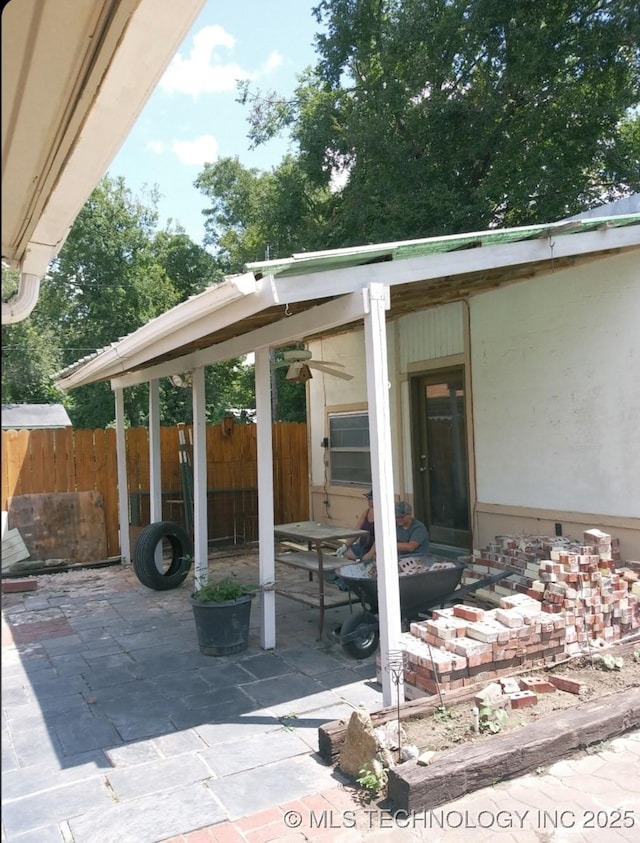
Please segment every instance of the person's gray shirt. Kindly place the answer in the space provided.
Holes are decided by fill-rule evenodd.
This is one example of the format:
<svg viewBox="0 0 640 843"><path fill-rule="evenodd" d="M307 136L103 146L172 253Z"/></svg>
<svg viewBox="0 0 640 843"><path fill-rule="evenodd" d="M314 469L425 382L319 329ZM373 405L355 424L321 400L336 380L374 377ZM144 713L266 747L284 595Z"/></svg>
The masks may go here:
<svg viewBox="0 0 640 843"><path fill-rule="evenodd" d="M399 556L411 556L416 555L427 556L429 553L429 535L426 526L421 522L414 518L409 527L405 528L399 525L396 526L398 542L418 542L418 547L413 551L407 551L399 552Z"/></svg>

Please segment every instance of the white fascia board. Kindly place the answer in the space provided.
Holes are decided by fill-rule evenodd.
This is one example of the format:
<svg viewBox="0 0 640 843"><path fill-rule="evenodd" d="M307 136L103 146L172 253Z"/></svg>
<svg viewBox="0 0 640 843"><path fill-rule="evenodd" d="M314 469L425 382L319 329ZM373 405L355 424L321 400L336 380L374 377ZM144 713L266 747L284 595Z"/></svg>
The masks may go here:
<svg viewBox="0 0 640 843"><path fill-rule="evenodd" d="M257 282L263 286L247 299L229 302L221 312L200 314L188 323L154 342L152 347L142 349L134 353L128 353L121 350L117 373L123 372L143 366L152 359L170 352L184 345L197 340L224 327L238 323L274 305L273 293L270 286Z"/></svg>
<svg viewBox="0 0 640 843"><path fill-rule="evenodd" d="M90 194L105 173L204 4L203 0L141 0L132 16L103 81L96 99L57 183L43 211L26 248L21 271L42 276L63 245L69 230Z"/></svg>
<svg viewBox="0 0 640 843"><path fill-rule="evenodd" d="M574 234L555 236L552 230L548 236L533 239L471 249L396 260L381 263L322 271L294 276L274 278L277 300L284 304L343 294L361 289L373 282L380 282L388 286L392 286L443 277L449 279L456 275L527 264L592 253L613 249L640 246L640 225L633 225Z"/></svg>
<svg viewBox="0 0 640 843"><path fill-rule="evenodd" d="M245 316L273 303L273 291L269 284L257 281L251 272L227 280L185 301L155 318L128 336L114 343L79 366L67 375L62 375L56 382L59 389L68 390L98 380L103 380L126 371L133 365L130 361L140 358L148 360L158 356L167 345L172 348L179 344L175 339L180 336L182 343L197 339L201 336L227 324L240 308ZM254 301L257 293L260 300Z"/></svg>
<svg viewBox="0 0 640 843"><path fill-rule="evenodd" d="M288 317L284 316L279 321L212 346L155 366L113 378L110 383L113 389L132 386L156 379L182 373L200 367L242 356L265 347L275 347L299 340L310 334L327 330L362 319L368 308L366 298L362 293L356 292L308 309L301 313ZM387 309L389 306L389 297L387 297Z"/></svg>

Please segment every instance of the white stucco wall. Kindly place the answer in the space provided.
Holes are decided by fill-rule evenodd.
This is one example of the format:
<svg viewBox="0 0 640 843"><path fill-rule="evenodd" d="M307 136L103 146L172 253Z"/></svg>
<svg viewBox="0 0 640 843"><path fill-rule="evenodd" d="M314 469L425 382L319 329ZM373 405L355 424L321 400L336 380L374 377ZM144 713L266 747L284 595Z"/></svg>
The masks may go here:
<svg viewBox="0 0 640 843"><path fill-rule="evenodd" d="M394 482L396 495L409 496L413 493L411 454L409 401L406 374L411 364L424 363L464 352L464 306L460 301L451 304L411 314L387 323L387 344L390 379L390 403L394 449ZM325 454L320 444L327 433L325 407L337 412L367 408L366 369L363 330L359 330L310 343L308 347L316 358L344 363L347 371L354 376L351 382L316 372L309 384L309 421L312 485L323 486L325 482Z"/></svg>
<svg viewBox="0 0 640 843"><path fill-rule="evenodd" d="M577 269L560 271L534 281L515 284L471 299L470 312L477 498L486 503L558 509L635 517L640 516L640 268L637 253L603 259Z"/></svg>

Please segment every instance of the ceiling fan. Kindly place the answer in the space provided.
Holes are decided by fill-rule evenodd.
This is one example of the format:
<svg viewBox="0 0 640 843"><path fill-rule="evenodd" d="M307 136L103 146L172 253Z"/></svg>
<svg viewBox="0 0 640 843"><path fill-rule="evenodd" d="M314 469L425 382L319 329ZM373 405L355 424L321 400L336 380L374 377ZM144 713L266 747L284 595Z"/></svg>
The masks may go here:
<svg viewBox="0 0 640 843"><path fill-rule="evenodd" d="M293 350L283 352L283 359L274 364L274 368L279 368L288 367L286 379L291 381L304 383L312 377L311 369L315 369L324 373L338 377L347 380L351 380L354 376L339 370L345 367L343 364L335 362L314 360L310 351L306 350ZM337 369L332 367L341 367Z"/></svg>
<svg viewBox="0 0 640 843"><path fill-rule="evenodd" d="M170 375L170 379L173 385L180 388L189 388L192 384L192 373L188 372L182 375L176 374Z"/></svg>

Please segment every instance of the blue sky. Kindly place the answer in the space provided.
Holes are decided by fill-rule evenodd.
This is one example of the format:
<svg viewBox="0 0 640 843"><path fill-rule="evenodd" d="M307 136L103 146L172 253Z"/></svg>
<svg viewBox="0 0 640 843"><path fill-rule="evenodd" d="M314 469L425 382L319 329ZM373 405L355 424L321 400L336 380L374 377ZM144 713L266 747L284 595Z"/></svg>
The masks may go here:
<svg viewBox="0 0 640 843"><path fill-rule="evenodd" d="M236 79L252 80L252 87L287 94L295 87L297 75L316 60L312 38L319 28L311 11L317 0L208 0L109 169L110 176L123 176L127 186L143 199L146 188L158 187L161 197L158 207L161 227L171 218L182 225L193 240L201 245L204 234L203 215L206 199L192 184L206 161L213 162L221 157L237 156L245 166L266 170L278 164L287 149L287 139L277 139L254 150L249 150L247 117L248 109L235 102L237 96Z"/></svg>

